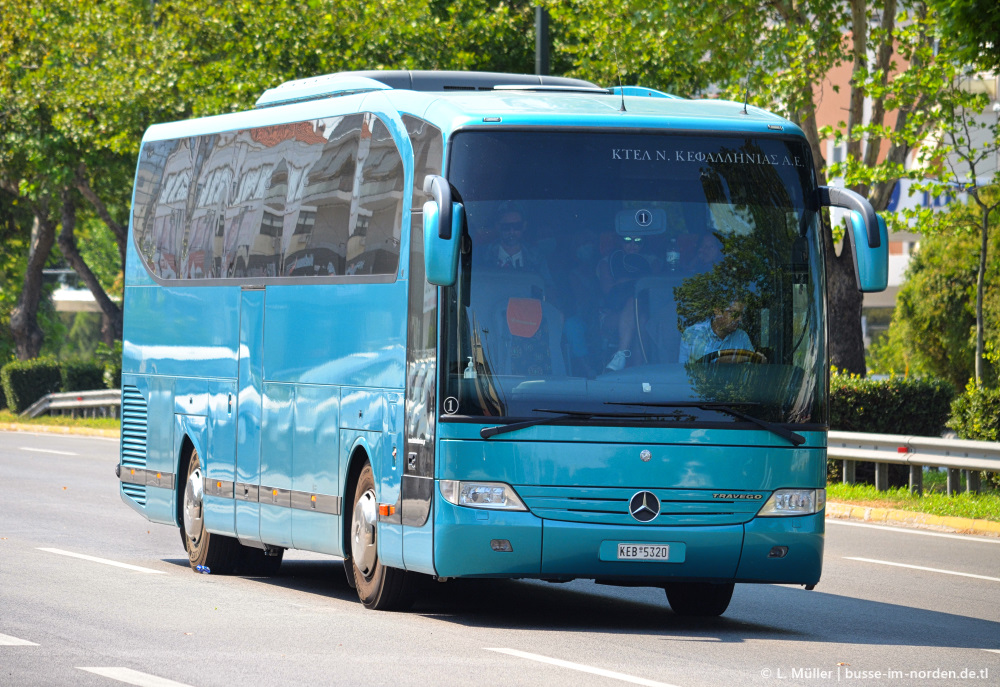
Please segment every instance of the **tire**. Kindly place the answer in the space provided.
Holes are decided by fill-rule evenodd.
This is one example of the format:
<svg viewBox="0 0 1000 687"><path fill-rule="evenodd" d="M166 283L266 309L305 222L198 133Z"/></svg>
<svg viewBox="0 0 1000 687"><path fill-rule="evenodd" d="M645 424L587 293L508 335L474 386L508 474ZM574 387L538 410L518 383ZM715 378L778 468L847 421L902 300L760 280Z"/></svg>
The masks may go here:
<svg viewBox="0 0 1000 687"><path fill-rule="evenodd" d="M681 616L696 617L714 617L721 616L727 609L731 600L735 585L734 583L667 583L664 587L668 601L674 613Z"/></svg>
<svg viewBox="0 0 1000 687"><path fill-rule="evenodd" d="M240 562L242 546L235 538L207 532L204 526L203 488L204 480L197 450L192 449L188 463L186 479L181 491L181 536L188 555L191 568L196 570L200 565L208 568L212 574L232 574Z"/></svg>
<svg viewBox="0 0 1000 687"><path fill-rule="evenodd" d="M412 575L403 570L383 565L377 554L378 510L375 494L375 485L371 465L366 462L359 475L354 496L350 532L351 563L354 581L360 599L366 608L377 610L404 610L413 604L414 596Z"/></svg>

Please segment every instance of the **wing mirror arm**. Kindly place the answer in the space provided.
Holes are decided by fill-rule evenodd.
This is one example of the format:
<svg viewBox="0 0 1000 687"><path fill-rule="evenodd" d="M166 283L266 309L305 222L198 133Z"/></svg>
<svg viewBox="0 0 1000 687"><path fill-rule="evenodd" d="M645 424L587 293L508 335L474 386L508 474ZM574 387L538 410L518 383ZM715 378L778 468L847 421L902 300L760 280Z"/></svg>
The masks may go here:
<svg viewBox="0 0 1000 687"><path fill-rule="evenodd" d="M858 289L862 292L876 292L885 290L888 283L888 235L885 221L877 215L869 201L861 195L847 189L832 187L817 187L817 199L820 206L843 208L847 210L847 229L850 235Z"/></svg>
<svg viewBox="0 0 1000 687"><path fill-rule="evenodd" d="M861 214L866 228L868 247L873 249L881 247L881 241L878 218L872 206L868 200L859 194L848 189L836 187L822 186L817 188L818 197L820 206L837 207L855 211Z"/></svg>
<svg viewBox="0 0 1000 687"><path fill-rule="evenodd" d="M447 180L438 175L426 175L424 182L424 192L431 195L438 208L438 237L445 240L450 240L452 232L452 198L451 187Z"/></svg>

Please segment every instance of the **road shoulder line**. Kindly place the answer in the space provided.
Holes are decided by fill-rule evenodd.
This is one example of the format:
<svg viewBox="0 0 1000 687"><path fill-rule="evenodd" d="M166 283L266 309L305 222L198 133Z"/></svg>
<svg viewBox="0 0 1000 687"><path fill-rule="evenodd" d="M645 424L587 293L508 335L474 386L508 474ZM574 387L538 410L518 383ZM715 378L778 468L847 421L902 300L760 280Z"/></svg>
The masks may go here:
<svg viewBox="0 0 1000 687"><path fill-rule="evenodd" d="M957 576L996 582L1000 582L1000 578L974 574L915 565L896 562L858 557L844 557L845 560L849 560L867 563L897 567L927 572Z"/></svg>
<svg viewBox="0 0 1000 687"><path fill-rule="evenodd" d="M79 667L78 669L121 682L142 687L189 687L188 685L164 678L123 667Z"/></svg>
<svg viewBox="0 0 1000 687"><path fill-rule="evenodd" d="M166 574L164 571L152 569L102 558L67 551L55 548L39 548L38 550L46 552L102 564L148 574Z"/></svg>
<svg viewBox="0 0 1000 687"><path fill-rule="evenodd" d="M485 648L486 651L494 652L577 671L648 687L677 687L670 684L647 679L612 671L554 658L507 648Z"/></svg>

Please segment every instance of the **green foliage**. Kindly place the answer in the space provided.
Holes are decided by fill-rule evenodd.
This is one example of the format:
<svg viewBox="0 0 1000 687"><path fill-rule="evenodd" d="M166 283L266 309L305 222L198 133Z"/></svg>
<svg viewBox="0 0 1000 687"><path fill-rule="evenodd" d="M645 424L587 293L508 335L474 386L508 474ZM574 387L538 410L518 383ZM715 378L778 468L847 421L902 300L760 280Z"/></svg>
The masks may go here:
<svg viewBox="0 0 1000 687"><path fill-rule="evenodd" d="M74 358L89 359L94 357L102 335L102 318L100 313L92 312L59 312L59 319L65 332L59 341L57 356L60 360L68 360Z"/></svg>
<svg viewBox="0 0 1000 687"><path fill-rule="evenodd" d="M96 390L106 388L104 376L105 368L101 361L72 358L64 361L60 364L61 378L61 392Z"/></svg>
<svg viewBox="0 0 1000 687"><path fill-rule="evenodd" d="M957 388L962 388L969 379L974 377L976 319L975 315L976 283L981 241L974 226L974 210L967 205L958 204L938 218L936 228L925 235L910 262L896 301L896 309L886 337L872 349L869 361L872 370L880 374L903 373L944 378ZM984 313L987 358L982 383L989 386L995 383L998 366L990 351L1000 351L1000 291L993 287L1000 282L1000 216L995 212L990 229L985 278Z"/></svg>
<svg viewBox="0 0 1000 687"><path fill-rule="evenodd" d="M35 360L10 362L0 370L0 378L9 407L15 413L21 413L36 401L50 393L59 392L62 382L60 367L54 359L40 358Z"/></svg>
<svg viewBox="0 0 1000 687"><path fill-rule="evenodd" d="M112 389L121 389L122 358L122 341L115 341L114 346L109 347L103 343L99 343L95 354L95 358L103 366L104 372L104 382L106 387Z"/></svg>
<svg viewBox="0 0 1000 687"><path fill-rule="evenodd" d="M985 70L1000 70L1000 5L994 0L929 0L928 4L935 8L942 19L943 41L954 45L966 62L976 65Z"/></svg>
<svg viewBox="0 0 1000 687"><path fill-rule="evenodd" d="M951 402L955 395L954 388L945 381L914 378L892 377L885 379L873 379L836 373L831 376L830 391L830 427L835 430L872 433L929 436L939 436L949 418Z"/></svg>
<svg viewBox="0 0 1000 687"><path fill-rule="evenodd" d="M718 84L740 81L746 76L746 66L754 63L753 52L757 47L756 31L763 23L750 12L743 16L742 9L734 3L707 3L691 0L551 0L540 3L549 8L553 41L553 72L590 80L603 86L639 84L685 97L704 94ZM740 21L731 21L734 14L740 14Z"/></svg>
<svg viewBox="0 0 1000 687"><path fill-rule="evenodd" d="M871 506L920 512L936 515L1000 521L1000 494L994 492L979 494L962 493L949 496L938 493L929 493L919 496L910 493L907 487L878 491L871 485L832 483L827 485L827 497L830 502L858 503Z"/></svg>

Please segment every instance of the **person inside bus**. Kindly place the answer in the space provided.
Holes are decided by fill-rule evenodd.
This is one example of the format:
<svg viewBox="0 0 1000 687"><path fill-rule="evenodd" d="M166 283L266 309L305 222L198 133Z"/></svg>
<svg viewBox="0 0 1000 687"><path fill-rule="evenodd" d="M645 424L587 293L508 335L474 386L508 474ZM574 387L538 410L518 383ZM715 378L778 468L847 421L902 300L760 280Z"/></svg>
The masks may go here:
<svg viewBox="0 0 1000 687"><path fill-rule="evenodd" d="M734 299L720 307L716 307L710 317L687 328L682 334L679 355L679 363L699 362L714 352L726 350L755 351L749 335L740 328L745 307L744 303L738 299Z"/></svg>
<svg viewBox="0 0 1000 687"><path fill-rule="evenodd" d="M485 249L480 258L482 266L492 269L535 272L541 274L545 272L543 262L525 242L526 223L522 213L518 207L512 204L504 204L500 208L495 219L491 235L494 239Z"/></svg>
<svg viewBox="0 0 1000 687"><path fill-rule="evenodd" d="M631 356L631 346L636 333L639 316L636 311L635 284L638 279L657 271L658 264L654 256L644 252L643 237L638 235L625 235L620 237L620 247L598 263L597 272L603 295L603 309L606 313L605 319L617 326L617 350L605 369L612 371L623 370Z"/></svg>

